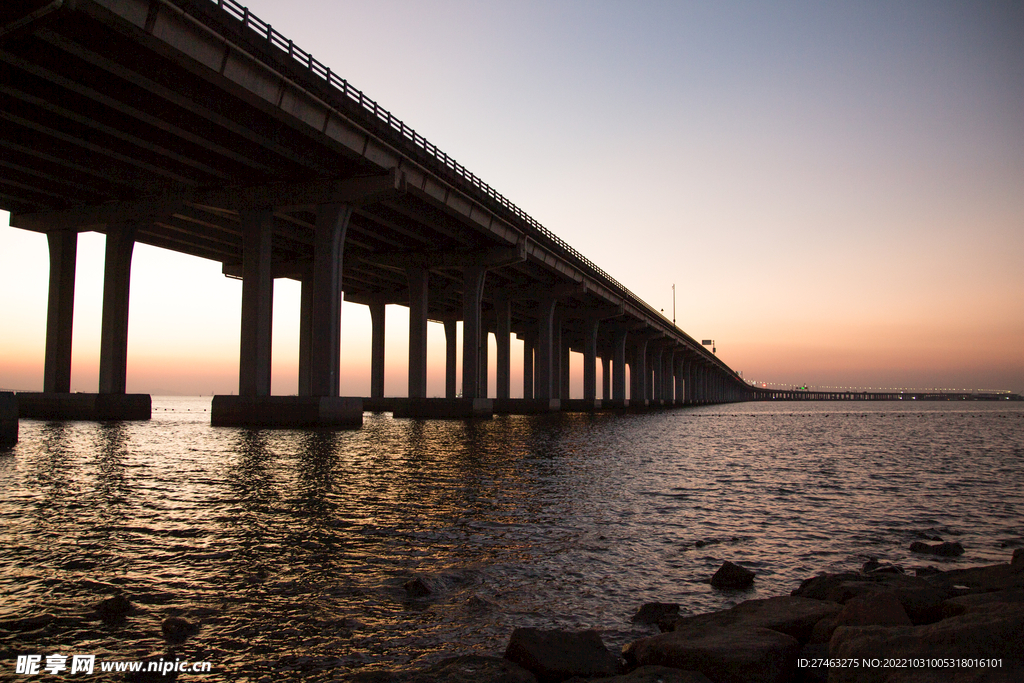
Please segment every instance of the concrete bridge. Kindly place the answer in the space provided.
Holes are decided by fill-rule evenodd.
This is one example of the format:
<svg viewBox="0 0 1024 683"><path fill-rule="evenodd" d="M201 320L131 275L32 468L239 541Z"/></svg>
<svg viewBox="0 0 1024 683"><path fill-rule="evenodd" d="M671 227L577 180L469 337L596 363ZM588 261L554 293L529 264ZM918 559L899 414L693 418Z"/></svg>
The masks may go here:
<svg viewBox="0 0 1024 683"><path fill-rule="evenodd" d="M47 234L50 263L43 393L18 395L20 415L38 417L144 419L150 417L149 395L126 395L129 278L134 243L142 243L221 262L224 274L243 279L238 396L215 396L212 419L215 424L346 426L361 424L362 408L394 410L397 415L459 417L521 412L712 403L750 399L754 393L728 366L598 267L431 143L234 0L14 0L0 10L0 207L11 212L12 226ZM106 242L98 393L69 394L77 234L83 231L102 232ZM270 396L272 294L276 277L301 281L299 397ZM371 393L367 399L339 397L341 299L370 306L372 322ZM408 399L383 399L384 315L386 304L405 304L410 310ZM446 340L446 399L426 398L427 324L443 323ZM524 399L510 399L510 341L513 334L524 341ZM569 351L584 355L584 400L568 401ZM487 387L487 334L496 338L497 387ZM462 386L456 386L456 350L462 341ZM603 363L603 387L597 387L597 362ZM456 338L456 321L463 322L461 341Z"/></svg>

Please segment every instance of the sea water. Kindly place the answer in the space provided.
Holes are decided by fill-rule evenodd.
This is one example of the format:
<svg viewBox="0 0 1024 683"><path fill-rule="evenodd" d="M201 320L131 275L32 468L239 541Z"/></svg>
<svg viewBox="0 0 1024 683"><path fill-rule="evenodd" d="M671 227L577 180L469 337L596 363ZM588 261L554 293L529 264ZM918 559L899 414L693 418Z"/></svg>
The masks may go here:
<svg viewBox="0 0 1024 683"><path fill-rule="evenodd" d="M898 402L748 403L647 412L514 416L477 421L411 420L367 412L362 429L342 432L216 428L209 426L210 398L155 397L149 422L22 422L19 445L0 454L0 679L14 676L17 656L95 655L97 661L157 659L211 662L211 671L193 680L334 680L354 671L419 668L447 656L470 653L500 655L515 626L598 630L611 648L653 632L629 619L645 601L678 602L684 614L721 609L743 600L787 593L818 572L857 569L871 557L912 570L929 565L943 569L1008 561L1013 549L1024 544L1024 404L1007 402ZM708 579L726 559L757 572L752 589L727 592L710 587ZM923 557L907 550L912 541L933 538L961 542L967 552L960 558ZM123 620L102 621L93 608L119 592L134 605ZM171 616L183 617L199 629L181 644L165 640L160 623Z"/></svg>

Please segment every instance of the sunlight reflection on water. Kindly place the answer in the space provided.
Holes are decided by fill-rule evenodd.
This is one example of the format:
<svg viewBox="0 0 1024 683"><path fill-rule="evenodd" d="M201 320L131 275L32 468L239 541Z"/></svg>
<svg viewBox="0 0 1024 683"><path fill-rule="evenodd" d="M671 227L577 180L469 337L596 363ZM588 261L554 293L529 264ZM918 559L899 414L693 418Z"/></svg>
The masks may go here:
<svg viewBox="0 0 1024 683"><path fill-rule="evenodd" d="M500 654L514 626L599 628L612 647L649 633L628 621L645 601L679 601L685 612L708 611L746 599L785 593L818 571L857 568L870 556L906 566L962 566L1006 561L1015 546L1023 545L1020 510L1024 508L1024 406L1001 404L740 404L651 413L501 417L487 421L417 421L367 413L363 429L345 432L261 431L209 427L209 399L156 397L149 423L73 423L22 421L20 445L0 456L0 567L0 623L4 661L27 652L65 650L123 659L159 654L214 662L213 680L258 679L262 676L325 680L352 668L413 666L458 653ZM722 593L706 583L724 559L742 563L759 573L753 590ZM954 560L915 557L906 548L923 534L961 541L969 552ZM105 624L91 610L97 602L120 590L136 605L123 623ZM178 646L164 642L159 625L167 616L182 616L201 625L198 633ZM37 630L15 630L10 621L45 614L56 618ZM421 576L434 594L412 599L403 584Z"/></svg>

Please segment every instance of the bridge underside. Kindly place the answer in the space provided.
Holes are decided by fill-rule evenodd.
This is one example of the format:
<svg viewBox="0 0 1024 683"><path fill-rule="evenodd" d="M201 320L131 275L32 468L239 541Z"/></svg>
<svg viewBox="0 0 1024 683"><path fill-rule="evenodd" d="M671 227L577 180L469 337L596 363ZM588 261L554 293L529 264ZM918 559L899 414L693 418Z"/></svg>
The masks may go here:
<svg viewBox="0 0 1024 683"><path fill-rule="evenodd" d="M532 352L526 399L567 399L568 348L584 352L587 363L585 400L597 399L593 365L606 358L605 400L626 401L624 366L631 367L633 404L710 402L745 398L745 387L728 367L610 277L358 91L233 3L202 0L80 0L72 5L34 0L7 3L0 12L0 207L12 212L12 226L48 234L51 264L44 391L55 395L69 392L71 327L77 232L98 231L107 235L99 394L125 394L128 294L132 247L138 242L220 262L225 274L243 279L239 394L268 396L273 279L283 277L301 280L300 395L337 397L341 298L370 306L375 328L371 398L383 398L383 310L387 303L411 308L409 397L426 397L426 321L444 322L450 338L456 321L463 321L463 387L455 387L454 344L449 342L447 398L486 399L486 333L498 338L498 400L508 399L508 338L516 333Z"/></svg>

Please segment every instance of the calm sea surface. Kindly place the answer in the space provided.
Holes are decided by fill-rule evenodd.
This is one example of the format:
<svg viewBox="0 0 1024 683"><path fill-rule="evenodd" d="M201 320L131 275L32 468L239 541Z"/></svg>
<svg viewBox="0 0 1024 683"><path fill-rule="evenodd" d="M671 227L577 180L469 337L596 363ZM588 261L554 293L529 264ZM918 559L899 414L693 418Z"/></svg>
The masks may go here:
<svg viewBox="0 0 1024 683"><path fill-rule="evenodd" d="M361 430L347 432L257 431L209 427L209 398L155 397L153 420L145 423L74 423L22 421L20 445L0 454L0 628L0 679L13 678L16 654L97 654L97 661L151 656L211 661L213 673L179 680L329 680L358 669L418 667L457 653L501 654L514 627L598 628L612 648L651 632L628 621L646 601L680 602L684 612L701 612L787 592L817 572L857 568L871 556L912 568L930 565L946 568L1008 561L1014 547L1024 545L1024 403L842 403L738 404L649 413L504 417L478 422L402 420L368 412ZM706 582L724 559L757 571L753 590L717 591ZM928 558L909 554L908 544L925 536L960 541L968 551L959 559ZM119 591L136 606L120 625L98 621L92 607ZM161 635L161 621L177 615L199 624L198 633L180 645L169 645ZM49 614L58 618L35 630L15 629L12 620ZM419 576L434 593L413 599L403 584Z"/></svg>

